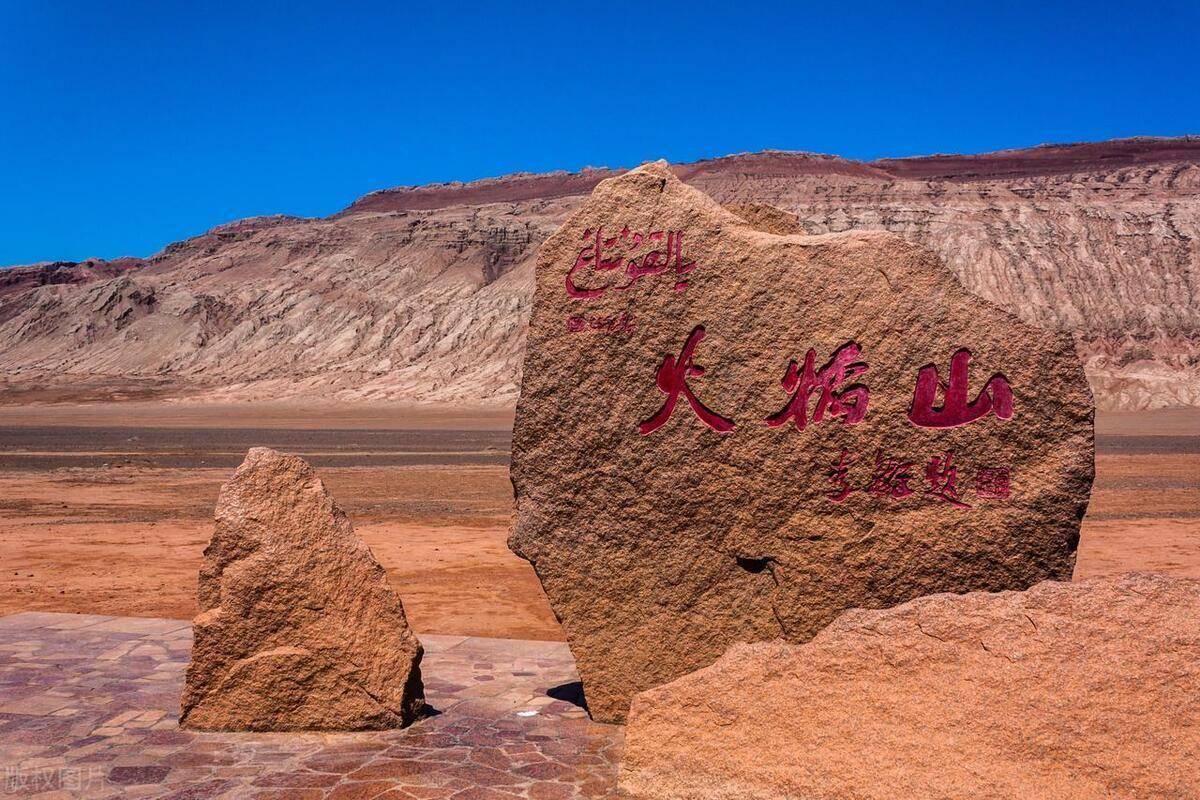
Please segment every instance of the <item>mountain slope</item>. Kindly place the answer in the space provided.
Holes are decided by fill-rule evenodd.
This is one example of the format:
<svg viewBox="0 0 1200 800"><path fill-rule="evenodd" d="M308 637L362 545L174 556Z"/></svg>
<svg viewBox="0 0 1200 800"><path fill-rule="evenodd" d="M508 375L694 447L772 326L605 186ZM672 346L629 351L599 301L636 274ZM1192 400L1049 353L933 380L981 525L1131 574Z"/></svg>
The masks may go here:
<svg viewBox="0 0 1200 800"><path fill-rule="evenodd" d="M404 188L371 193L329 219L257 218L227 225L169 247L150 259L16 268L0 273L0 374L9 387L118 380L158 380L175 391L238 399L301 397L508 404L516 395L535 248L610 169ZM1200 138L1061 145L975 156L936 156L865 163L813 154L770 152L732 156L676 166L679 176L727 204L766 203L790 212L812 233L858 228L891 230L939 251L966 287L1036 324L1073 331L1101 405L1112 409L1200 404Z"/></svg>

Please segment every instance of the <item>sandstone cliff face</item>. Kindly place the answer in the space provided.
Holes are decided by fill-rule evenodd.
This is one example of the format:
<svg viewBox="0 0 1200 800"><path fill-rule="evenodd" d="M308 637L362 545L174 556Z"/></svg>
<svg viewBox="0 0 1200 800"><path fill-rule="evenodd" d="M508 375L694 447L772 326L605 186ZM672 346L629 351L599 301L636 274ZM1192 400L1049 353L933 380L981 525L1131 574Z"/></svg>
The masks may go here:
<svg viewBox="0 0 1200 800"><path fill-rule="evenodd" d="M512 403L516 396L536 248L611 170L589 170L390 190L370 194L328 219L262 218L233 223L169 247L152 258L0 271L0 381L10 386L103 378L151 379L229 399L299 396L349 400ZM1101 408L1200 405L1200 138L1047 147L978 156L944 156L863 163L825 156L770 152L715 159L675 168L679 176L726 204L768 203L794 214L811 234L859 228L897 232L936 250L969 290L1012 311L1025 321L1073 332Z"/></svg>
<svg viewBox="0 0 1200 800"><path fill-rule="evenodd" d="M140 266L144 261L134 258L123 258L110 261L95 259L79 262L46 262L0 270L0 295L16 293L39 286L81 283L119 275L125 271Z"/></svg>
<svg viewBox="0 0 1200 800"><path fill-rule="evenodd" d="M460 207L439 212L366 213L324 220L278 218L247 220L174 245L120 277L77 285L53 285L0 297L0 367L12 382L41 375L166 377L207 389L212 395L243 399L299 395L351 400L408 399L426 402L515 397L532 270L522 267L554 225L553 217L508 205L480 209Z"/></svg>

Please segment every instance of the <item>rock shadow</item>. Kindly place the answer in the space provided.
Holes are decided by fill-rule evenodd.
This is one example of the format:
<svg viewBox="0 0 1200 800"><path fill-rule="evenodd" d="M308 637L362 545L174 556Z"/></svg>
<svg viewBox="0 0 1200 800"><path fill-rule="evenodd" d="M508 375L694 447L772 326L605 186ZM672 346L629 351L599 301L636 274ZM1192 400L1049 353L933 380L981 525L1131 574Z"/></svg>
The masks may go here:
<svg viewBox="0 0 1200 800"><path fill-rule="evenodd" d="M575 681L566 683L548 689L546 693L550 698L570 703L588 712L588 708L581 681Z"/></svg>

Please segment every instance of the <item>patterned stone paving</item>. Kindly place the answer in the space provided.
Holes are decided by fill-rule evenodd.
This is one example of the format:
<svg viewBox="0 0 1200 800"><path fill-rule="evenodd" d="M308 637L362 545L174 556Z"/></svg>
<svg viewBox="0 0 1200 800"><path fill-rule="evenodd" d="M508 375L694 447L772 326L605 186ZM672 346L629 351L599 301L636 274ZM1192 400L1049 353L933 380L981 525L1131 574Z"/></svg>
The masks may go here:
<svg viewBox="0 0 1200 800"><path fill-rule="evenodd" d="M431 800L438 797L459 800L562 800L613 796L622 729L591 722L580 706L573 659L564 643L421 635L426 651L423 670L428 701L439 713L401 731L343 734L235 734L186 732L177 727L178 704L190 648L190 626L182 621L47 613L20 613L0 619L0 795L48 798L229 798Z"/></svg>

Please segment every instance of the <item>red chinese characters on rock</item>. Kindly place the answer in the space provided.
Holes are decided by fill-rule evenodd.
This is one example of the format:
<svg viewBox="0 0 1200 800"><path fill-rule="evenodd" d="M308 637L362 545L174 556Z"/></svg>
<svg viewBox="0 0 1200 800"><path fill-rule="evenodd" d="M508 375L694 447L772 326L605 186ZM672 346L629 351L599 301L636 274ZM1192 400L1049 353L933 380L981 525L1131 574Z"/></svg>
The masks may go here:
<svg viewBox="0 0 1200 800"><path fill-rule="evenodd" d="M926 466L925 471L926 480L928 484L925 494L960 508L969 508L970 506L959 499L957 487L957 467L953 466L954 452L948 451L941 455L932 457Z"/></svg>
<svg viewBox="0 0 1200 800"><path fill-rule="evenodd" d="M904 500L917 492L909 483L914 480L914 461L886 454L878 448L874 455L874 466L869 478L860 488L863 493L891 501ZM955 454L952 450L930 456L924 470L926 486L922 496L929 500L946 503L961 509L972 508L960 495L958 476L959 466L955 464ZM1009 467L981 466L974 473L974 490L976 498L983 500L1006 499L1010 496L1010 471ZM836 503L844 502L855 490L855 485L850 476L850 471L856 460L849 449L842 448L831 469L826 472L827 480L836 489L824 492L827 499Z"/></svg>
<svg viewBox="0 0 1200 800"><path fill-rule="evenodd" d="M869 388L861 384L852 384L843 388L843 384L867 371L868 365L857 360L862 350L856 342L849 342L838 349L826 364L818 370L814 369L816 352L813 348L807 351L802 370L793 359L789 363L781 383L783 390L792 394L783 409L763 420L768 427L778 427L791 420L797 430L804 430L808 422L808 402L811 394L819 392L811 418L812 423L820 423L827 412L832 416L841 417L844 424L851 425L861 422L867 413L869 398Z"/></svg>
<svg viewBox="0 0 1200 800"><path fill-rule="evenodd" d="M845 425L856 425L867 417L871 390L864 384L850 382L870 370L868 364L859 360L863 348L853 340L836 349L826 364L816 368L816 349L808 349L802 366L791 359L780 384L791 395L783 408L762 420L768 428L778 428L790 421L798 432L829 417L839 419ZM993 413L1002 421L1013 418L1014 396L1006 378L999 372L990 377L974 400L968 400L970 351L960 348L952 357L949 383L940 383L935 365L920 368L908 417L913 424L936 429L963 426ZM655 387L667 397L660 408L637 427L644 437L659 429L670 419L682 398L705 426L723 435L733 431L737 423L706 406L693 391L688 379L702 377L706 370L694 362L696 350L707 334L703 325L696 325L689 334L678 356L666 354L655 371ZM912 485L919 480L915 461L887 454L880 448L875 449L873 469L865 483L855 484L849 475L857 460L850 450L843 447L836 462L824 473L830 488L823 493L830 502L843 503L857 490L882 500L901 501L921 491ZM920 497L960 509L973 508L962 496L959 478L960 467L951 449L929 457L922 472L927 485ZM1011 495L1010 472L1007 466L986 465L975 470L973 487L978 500L1008 499ZM941 407L934 407L939 391L944 395ZM579 330L587 323L576 323Z"/></svg>
<svg viewBox="0 0 1200 800"><path fill-rule="evenodd" d="M862 383L848 383L866 372L870 365L858 360L862 352L861 346L852 341L840 346L820 369L816 368L816 351L810 347L805 356L803 366L791 359L779 384L791 396L781 409L762 420L767 427L781 427L791 420L796 430L803 430L811 423L819 423L828 416L840 418L844 425L856 425L864 420L869 409L870 389ZM999 372L991 376L974 400L968 401L970 350L960 349L952 355L949 382L941 383L937 367L930 364L919 369L908 418L915 426L938 429L954 428L974 422L992 413L1001 420L1010 420L1014 413L1014 394L1005 376ZM568 319L568 330L575 331L587 329L628 330L628 322L623 318L600 318L591 324L584 316L574 316ZM693 346L703 335L703 326L697 326L684 347ZM935 407L939 391L943 394L942 406ZM723 432L733 429L730 421L727 428L709 425ZM657 379L661 389L663 377L661 367ZM815 403L810 411L810 399L815 396Z"/></svg>
<svg viewBox="0 0 1200 800"><path fill-rule="evenodd" d="M695 261L683 259L683 231L655 231L645 234L632 231L626 226L615 236L604 236L603 228L587 229L582 238L589 243L580 249L576 261L566 275L565 285L568 296L578 299L598 298L609 291L625 291L645 277L673 272L675 277L673 287L675 291L684 291L690 283L683 277L697 267ZM590 280L585 282L582 274L585 270L591 273L613 272L619 276L616 282L607 286L594 285Z"/></svg>
<svg viewBox="0 0 1200 800"><path fill-rule="evenodd" d="M656 372L656 386L668 397L662 406L652 417L639 424L641 435L647 435L664 425L671 416L682 394L693 411L709 428L720 433L729 433L734 429L735 423L706 407L695 395L688 384L688 378L702 376L705 371L703 367L694 364L693 359L696 348L705 336L704 326L696 326L689 335L678 357L666 355Z"/></svg>
<svg viewBox="0 0 1200 800"><path fill-rule="evenodd" d="M850 463L848 450L842 449L840 459L828 473L829 483L833 484L835 489L827 493L827 498L834 502L842 502L850 495L853 490L848 478Z"/></svg>
<svg viewBox="0 0 1200 800"><path fill-rule="evenodd" d="M970 351L964 348L954 353L951 359L949 384L940 382L937 366L930 364L920 368L908 417L913 424L920 427L945 429L969 424L993 412L1001 420L1011 419L1014 411L1014 401L1011 387L1003 374L997 373L990 377L974 401L968 402ZM943 404L940 408L934 408L939 388L944 393Z"/></svg>
<svg viewBox="0 0 1200 800"><path fill-rule="evenodd" d="M870 482L864 487L864 491L878 496L899 499L906 497L914 492L908 483L912 479L911 470L914 464L889 456L885 456L882 450L877 450L875 456L875 465L873 477Z"/></svg>

